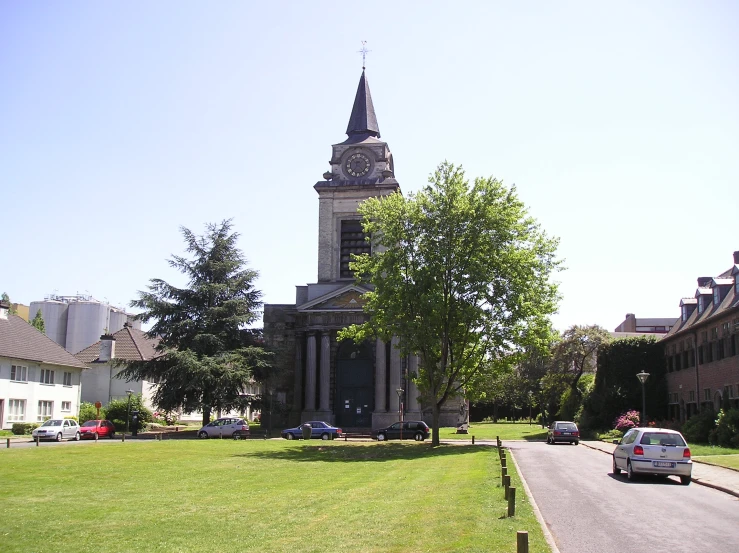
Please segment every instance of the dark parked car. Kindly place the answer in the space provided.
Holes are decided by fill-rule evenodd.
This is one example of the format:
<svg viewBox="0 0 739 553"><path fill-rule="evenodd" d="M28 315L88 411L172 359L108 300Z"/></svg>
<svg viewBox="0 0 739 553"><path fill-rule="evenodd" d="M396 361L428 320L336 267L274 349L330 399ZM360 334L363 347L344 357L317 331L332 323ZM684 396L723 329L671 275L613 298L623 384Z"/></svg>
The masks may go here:
<svg viewBox="0 0 739 553"><path fill-rule="evenodd" d="M548 444L554 444L557 442L573 443L578 446L580 436L578 427L574 422L568 421L555 421L550 426L548 430L547 441Z"/></svg>
<svg viewBox="0 0 739 553"><path fill-rule="evenodd" d="M342 435L342 429L331 425L323 421L308 421L302 424L311 424L311 439L321 439L326 440L338 438ZM297 427L286 429L281 431L281 437L290 440L303 438L302 425Z"/></svg>
<svg viewBox="0 0 739 553"><path fill-rule="evenodd" d="M87 438L94 439L100 437L105 437L114 438L115 434L115 428L112 422L108 420L90 420L81 425L80 430L81 439Z"/></svg>
<svg viewBox="0 0 739 553"><path fill-rule="evenodd" d="M430 437L430 429L426 423L422 421L405 421L395 423L386 428L377 429L372 431L372 437L380 441L395 439L404 439L413 439L417 441L422 441Z"/></svg>

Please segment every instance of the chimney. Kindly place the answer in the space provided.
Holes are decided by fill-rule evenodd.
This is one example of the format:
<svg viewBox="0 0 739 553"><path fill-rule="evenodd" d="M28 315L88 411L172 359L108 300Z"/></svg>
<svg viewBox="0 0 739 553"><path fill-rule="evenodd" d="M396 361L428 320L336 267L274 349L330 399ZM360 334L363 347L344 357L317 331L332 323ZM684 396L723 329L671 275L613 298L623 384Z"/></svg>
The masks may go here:
<svg viewBox="0 0 739 553"><path fill-rule="evenodd" d="M115 358L115 339L111 334L105 334L100 336L100 345L99 362L109 362Z"/></svg>
<svg viewBox="0 0 739 553"><path fill-rule="evenodd" d="M735 251L734 250L733 255L734 264L739 264L739 251Z"/></svg>
<svg viewBox="0 0 739 553"><path fill-rule="evenodd" d="M698 277L697 282L699 288L703 288L712 281L712 277Z"/></svg>
<svg viewBox="0 0 739 553"><path fill-rule="evenodd" d="M0 320L7 320L9 312L10 306L9 302L0 301Z"/></svg>

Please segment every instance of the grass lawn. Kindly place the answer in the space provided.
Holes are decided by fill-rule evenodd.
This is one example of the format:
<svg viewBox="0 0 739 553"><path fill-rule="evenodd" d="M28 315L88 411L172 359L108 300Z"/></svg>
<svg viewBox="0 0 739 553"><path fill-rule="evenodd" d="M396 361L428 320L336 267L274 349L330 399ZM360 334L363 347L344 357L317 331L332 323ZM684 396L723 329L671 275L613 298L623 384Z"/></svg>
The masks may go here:
<svg viewBox="0 0 739 553"><path fill-rule="evenodd" d="M702 456L693 456L693 459L705 462L711 464L739 470L739 454L735 454L733 455L724 455Z"/></svg>
<svg viewBox="0 0 739 553"><path fill-rule="evenodd" d="M474 435L476 439L495 440L496 436L499 436L501 440L516 440L545 441L547 436L547 432L546 428L542 429L540 425L524 423L502 422L497 423L479 422L470 424L468 434L457 434L455 428L446 427L440 429L440 439L445 440L457 439L464 440L471 440L471 436Z"/></svg>
<svg viewBox="0 0 739 553"><path fill-rule="evenodd" d="M167 440L114 442L10 449L1 451L2 481L0 488L0 548L4 552L247 552L381 552L515 551L516 530L529 531L531 553L549 551L512 463L507 464L517 491L517 516L506 519L497 449L488 446L448 445L432 448L429 443L403 443L291 442L280 440Z"/></svg>

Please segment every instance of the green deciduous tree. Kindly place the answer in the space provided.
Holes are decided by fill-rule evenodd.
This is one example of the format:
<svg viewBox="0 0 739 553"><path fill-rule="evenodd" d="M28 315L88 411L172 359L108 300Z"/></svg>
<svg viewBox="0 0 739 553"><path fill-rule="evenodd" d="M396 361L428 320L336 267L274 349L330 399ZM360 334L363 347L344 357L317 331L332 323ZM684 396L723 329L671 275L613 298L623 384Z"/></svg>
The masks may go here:
<svg viewBox="0 0 739 553"><path fill-rule="evenodd" d="M557 240L548 238L517 197L514 188L509 189L494 178L477 178L471 186L461 168L445 162L438 167L423 190L406 198L398 193L386 197L369 199L360 206L364 229L372 240L372 255L355 256L351 267L360 280L370 283L374 289L366 295L367 323L346 329L341 336L360 340L375 336L399 338L402 353L419 355L419 371L414 379L421 393L423 406L432 410L433 444L439 444L439 414L444 403L464 388L472 392L503 366L515 363L523 346L537 347L548 343L549 315L555 311L558 298L556 286L548 279L559 263L555 258Z"/></svg>
<svg viewBox="0 0 739 553"><path fill-rule="evenodd" d="M122 378L154 381L158 384L152 401L162 410L182 409L186 412L202 410L204 423L209 421L212 410L244 409L249 399L242 392L251 378L253 369L265 363L266 354L261 346L260 333L247 327L258 319L262 293L255 289L253 283L258 275L257 271L245 267L246 261L236 245L238 234L231 231L231 220L217 224L208 224L205 235L197 236L183 226L182 231L191 259L174 255L168 263L189 278L188 287L178 288L160 279L152 279L148 292L139 292L140 298L130 305L144 310L137 318L145 322L154 321L147 335L159 338L158 355L153 360L131 363L121 373Z"/></svg>
<svg viewBox="0 0 739 553"><path fill-rule="evenodd" d="M41 310L39 309L36 314L32 320L30 324L42 333L45 333L45 324Z"/></svg>
<svg viewBox="0 0 739 553"><path fill-rule="evenodd" d="M17 314L17 310L14 308L9 296L7 293L3 292L1 296L0 297L0 301L5 302L9 305L9 314L14 315L12 314Z"/></svg>

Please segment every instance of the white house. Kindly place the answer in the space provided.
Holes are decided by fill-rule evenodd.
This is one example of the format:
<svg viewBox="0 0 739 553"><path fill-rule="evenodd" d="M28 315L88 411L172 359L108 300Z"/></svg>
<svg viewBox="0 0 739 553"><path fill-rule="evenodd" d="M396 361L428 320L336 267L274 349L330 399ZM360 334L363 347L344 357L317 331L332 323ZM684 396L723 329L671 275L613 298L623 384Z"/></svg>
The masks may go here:
<svg viewBox="0 0 739 553"><path fill-rule="evenodd" d="M77 416L79 411L81 388L81 375L87 366L66 350L18 316L9 314L9 304L0 301L0 429L11 429L14 422L41 422L49 418L62 418L66 416Z"/></svg>

